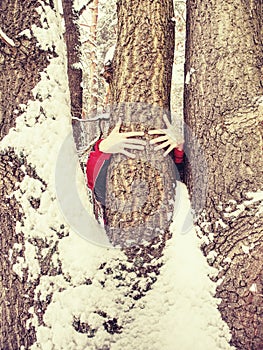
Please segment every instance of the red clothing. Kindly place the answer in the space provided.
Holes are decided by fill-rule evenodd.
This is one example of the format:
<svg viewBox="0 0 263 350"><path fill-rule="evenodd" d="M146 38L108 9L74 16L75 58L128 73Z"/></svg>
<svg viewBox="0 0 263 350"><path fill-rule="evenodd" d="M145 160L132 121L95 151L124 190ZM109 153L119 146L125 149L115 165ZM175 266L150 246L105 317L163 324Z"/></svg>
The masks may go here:
<svg viewBox="0 0 263 350"><path fill-rule="evenodd" d="M174 160L176 164L180 164L183 163L184 153L184 151L182 150L176 149L175 147L174 152Z"/></svg>
<svg viewBox="0 0 263 350"><path fill-rule="evenodd" d="M94 146L94 150L90 152L86 167L86 172L88 183L88 187L92 190L94 189L95 183L99 173L105 162L105 161L110 159L111 155L111 153L104 153L99 150L99 145L102 140L103 139L101 139L96 142Z"/></svg>
<svg viewBox="0 0 263 350"><path fill-rule="evenodd" d="M103 139L101 139L96 142L94 146L94 150L90 153L87 163L86 169L86 173L88 182L88 187L92 190L94 190L95 184L99 186L99 182L101 182L97 180L103 180L103 184L106 179L106 173L109 162L110 156L111 158L111 153L104 153L99 150L99 145L102 140ZM183 163L184 151L175 148L174 151L174 160L176 164L179 164Z"/></svg>

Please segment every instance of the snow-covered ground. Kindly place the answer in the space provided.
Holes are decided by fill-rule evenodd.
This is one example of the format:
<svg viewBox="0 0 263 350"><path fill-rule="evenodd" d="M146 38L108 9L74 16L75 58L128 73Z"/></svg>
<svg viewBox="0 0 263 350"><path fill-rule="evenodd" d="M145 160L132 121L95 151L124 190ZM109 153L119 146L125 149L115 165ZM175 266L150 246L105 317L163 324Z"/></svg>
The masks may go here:
<svg viewBox="0 0 263 350"><path fill-rule="evenodd" d="M34 34L44 49L56 45L58 57L52 59L34 90L35 99L22 107L24 111L16 120L16 125L2 141L0 150L13 146L18 156L22 152L41 178L47 183L47 189L42 193L42 183L26 175L14 193L25 214L23 226L18 221L16 227L17 232L23 232L25 240L25 250L24 257L19 257L14 266L14 270L21 279L24 268L28 268L30 283L40 277L40 282L35 291L35 300L45 301L48 295L53 296L44 313L44 326L38 323L37 310L31 309L32 317L28 322L28 327L36 326L37 340L30 350L66 350L107 349L107 343L111 350L131 349L144 350L152 349L175 350L208 350L231 349L228 343L230 338L228 327L222 320L217 308L218 301L213 297L216 285L207 277L214 272L208 265L199 248L200 244L193 227L185 233L185 220L189 218L190 205L186 188L182 183L178 183L177 191L181 194L171 229L174 235L165 248L163 260L165 263L157 280L143 298L137 301L135 306L131 308L131 300L125 297L127 286L117 287L118 280L105 276L98 266L105 262L113 268L126 259L121 251L91 242L80 237L70 225L61 208L61 204L57 198L55 171L58 157L61 153L61 147L71 130L69 100L65 61L65 47L62 40L60 21L48 7L44 6L38 10L42 15L42 19L48 18L48 25L44 29L34 28ZM62 224L64 232L68 232L68 236L59 239L57 249L52 258L52 264L56 267L61 263L62 274L54 276L40 275L40 267L36 248L32 243L32 238L42 238L50 247L58 239L55 231L61 231ZM123 328L122 333L112 335L105 331L103 317L98 314L97 310L103 310L111 319L116 318ZM77 166L77 188L87 215L90 208L87 196L84 177ZM97 329L95 337L88 338L87 334L78 332L71 326L75 316L82 322L88 323L92 329ZM41 199L39 209L32 209L28 199L32 196ZM93 218L89 217L90 229L93 235L98 228ZM21 245L15 245L10 253L11 258L13 251L21 250ZM126 280L134 278L131 274L126 276ZM45 249L41 255L45 258Z"/></svg>

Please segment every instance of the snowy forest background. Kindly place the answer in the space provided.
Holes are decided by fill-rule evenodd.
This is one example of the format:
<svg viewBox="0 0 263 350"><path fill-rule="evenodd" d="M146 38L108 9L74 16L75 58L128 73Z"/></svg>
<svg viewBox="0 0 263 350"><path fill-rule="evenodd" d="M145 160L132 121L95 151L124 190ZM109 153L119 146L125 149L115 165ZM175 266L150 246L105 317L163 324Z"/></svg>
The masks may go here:
<svg viewBox="0 0 263 350"><path fill-rule="evenodd" d="M5 65L5 55L11 56L17 41L21 42L19 57L22 61L32 40L36 40L38 50L47 54L47 62L43 62L40 78L32 88L31 96L22 98L12 111L13 122L5 124L5 131L0 144L2 173L1 181L2 188L1 249L2 277L0 281L1 301L1 349L82 350L86 349L111 350L127 349L204 350L236 349L231 342L231 330L217 309L221 299L215 297L216 289L224 278L215 278L221 270L211 266L218 253L212 250L205 258L200 248L203 243L211 243L222 223L218 221L209 237L203 237L193 223L187 187L179 181L177 185L177 200L171 230L174 236L167 242L163 255L151 261L153 272L140 276L134 272L134 264L122 251L98 243L101 231L92 216L92 210L83 172L76 157L77 152L83 164L87 156L86 150L99 136L100 120L82 122L100 115L107 119L108 112L105 100L107 86L100 75L107 51L116 41L116 21L115 0L99 0L98 5L98 19L95 38L90 24L96 17L96 1L75 1L73 5L76 12L81 13L77 23L80 32L81 60L74 67L83 71L83 110L74 120L77 151L70 137L72 133L72 115L67 70L67 51L64 37L65 29L60 1L53 4L41 0L36 9L39 23L24 27L12 38L12 29L1 24L1 37L4 53L0 57L0 64ZM184 1L174 1L176 32L176 39L171 108L174 119L182 120L183 114L185 21L186 11ZM255 215L262 216L262 192L256 191L238 207L232 202L226 210L233 221L241 215L245 207L258 205ZM251 277L245 287L249 300L262 297L261 282ZM241 242L240 248L248 257L253 247L250 241ZM89 225L88 239L83 238L82 231ZM30 75L22 66L21 80ZM76 192L82 205L74 204ZM225 265L230 264L231 259L227 257L223 260ZM258 322L250 309L252 315L251 322ZM135 264L141 264L139 256ZM90 212L90 218L84 217ZM239 330L233 327L237 335Z"/></svg>

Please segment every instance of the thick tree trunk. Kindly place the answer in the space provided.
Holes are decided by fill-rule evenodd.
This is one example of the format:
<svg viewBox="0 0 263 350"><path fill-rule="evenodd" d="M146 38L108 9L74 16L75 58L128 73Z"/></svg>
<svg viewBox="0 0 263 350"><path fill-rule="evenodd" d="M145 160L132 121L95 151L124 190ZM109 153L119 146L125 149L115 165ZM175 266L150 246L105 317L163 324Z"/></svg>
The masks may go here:
<svg viewBox="0 0 263 350"><path fill-rule="evenodd" d="M34 10L36 6L32 0L24 4L17 0L10 2L3 0L0 4L0 8L1 28L7 36L14 41L15 47L12 47L2 40L0 40L0 77L1 81L0 102L0 140L8 133L9 129L15 125L15 119L19 112L13 113L16 110L21 111L20 104L25 104L32 96L32 89L40 79L40 75L35 73L47 66L48 62L47 55L43 55L40 48L36 47L36 38L29 39L27 35L17 35L24 30L29 28L32 24L39 25L38 13Z"/></svg>
<svg viewBox="0 0 263 350"><path fill-rule="evenodd" d="M237 349L258 350L262 348L263 340L262 295L263 232L262 201L262 144L262 106L259 101L262 93L262 1L221 0L203 1L188 0L187 7L186 78L185 99L185 118L190 130L187 134L189 169L187 180L194 208L199 211L197 221L201 236L204 240L203 249L210 263L219 269L217 294L222 300L219 307L223 317L232 331L232 343ZM202 147L195 147L198 141Z"/></svg>
<svg viewBox="0 0 263 350"><path fill-rule="evenodd" d="M120 117L123 123L120 131L144 131L146 140L151 139L147 133L149 129L164 127L163 113L169 114L170 106L170 94L174 44L174 25L171 19L173 15L173 6L172 1L121 1L117 2L118 20L118 35L115 55L113 62L114 74L111 86L113 106L111 116L111 129ZM113 155L107 176L107 195L106 200L107 232L113 244L127 247L140 244L166 240L169 236L169 230L173 209L175 179L174 164L171 157L163 158L163 151L155 152L153 147L148 142L144 152L133 151L136 155L136 160L128 159L122 155ZM155 254L154 249L151 254Z"/></svg>
<svg viewBox="0 0 263 350"><path fill-rule="evenodd" d="M19 279L14 270L14 262L18 259L23 259L24 248L18 252L12 250L15 245L24 247L24 238L22 234L16 233L16 221L22 221L23 211L13 193L19 183L27 176L37 178L35 171L27 163L23 155L19 156L13 152L13 148L0 153L0 183L1 193L0 220L1 226L0 253L0 264L1 268L0 279L0 327L1 331L0 338L0 348L6 350L28 348L35 341L35 331L33 327L27 329L27 322L30 317L29 308L34 305L34 284L26 283L27 277L27 269L25 268L23 277ZM11 47L6 43L0 42L0 81L1 89L0 110L1 114L0 123L0 139L2 139L16 123L16 117L22 113L20 104L26 104L32 97L32 89L40 79L40 73L48 64L48 57L51 57L52 53L44 52L38 47L36 37L29 38L26 34L19 35L22 31L27 30L34 24L40 27L39 15L35 9L40 5L33 1L22 2L2 0L0 12L1 20L1 28L9 38L14 41L15 47ZM38 206L38 201L31 201L31 207Z"/></svg>

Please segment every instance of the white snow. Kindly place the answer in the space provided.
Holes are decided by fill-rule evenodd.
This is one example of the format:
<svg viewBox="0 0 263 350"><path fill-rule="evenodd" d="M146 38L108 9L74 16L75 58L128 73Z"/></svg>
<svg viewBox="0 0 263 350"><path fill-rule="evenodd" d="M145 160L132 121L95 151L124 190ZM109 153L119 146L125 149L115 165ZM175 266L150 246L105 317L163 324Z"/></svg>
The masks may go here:
<svg viewBox="0 0 263 350"><path fill-rule="evenodd" d="M25 36L29 39L31 39L31 33L29 29L26 29L22 31L17 35L21 36Z"/></svg>
<svg viewBox="0 0 263 350"><path fill-rule="evenodd" d="M250 247L246 245L243 244L241 247L243 251L245 254L249 254L250 250Z"/></svg>
<svg viewBox="0 0 263 350"><path fill-rule="evenodd" d="M112 62L115 50L116 45L114 45L110 47L105 56L104 63L105 64L110 63L108 62Z"/></svg>
<svg viewBox="0 0 263 350"><path fill-rule="evenodd" d="M229 200L229 206L225 208L224 216L227 218L231 217L232 218L237 218L246 208L250 206L254 203L259 202L259 204L257 208L257 212L254 214L257 216L261 215L261 214L263 210L263 190L259 190L255 192L249 192L245 193L246 198L250 198L248 199L244 199L242 203L241 204L237 204L235 200Z"/></svg>
<svg viewBox="0 0 263 350"><path fill-rule="evenodd" d="M249 289L249 291L254 292L252 293L257 293L258 289L256 284L254 282Z"/></svg>
<svg viewBox="0 0 263 350"><path fill-rule="evenodd" d="M10 46L15 47L15 43L14 43L13 39L12 39L5 34L1 28L0 29L0 36L4 41L10 45Z"/></svg>
<svg viewBox="0 0 263 350"><path fill-rule="evenodd" d="M57 14L50 7L45 5L42 3L36 10L40 15L41 23L43 27L39 27L34 24L32 25L31 29L34 35L37 37L40 48L46 50L50 49L52 51L53 46L59 50L63 50L63 46L64 44L62 38L62 23L59 24ZM58 31L58 26L60 27ZM47 22L44 20L47 19Z"/></svg>
<svg viewBox="0 0 263 350"><path fill-rule="evenodd" d="M123 348L128 349L147 349L142 339L146 338L152 349L179 350L204 350L235 349L228 344L230 337L227 325L223 322L217 307L219 301L213 297L216 285L209 279L208 275L213 275L215 271L207 263L199 248L201 242L197 239L194 229L187 234L181 234L181 230L184 224L185 214L191 209L186 188L182 183L177 184L183 194L180 210L175 216L171 228L174 234L172 239L168 243L164 256L165 264L157 281L145 297L143 301L144 305L143 309L136 309L134 313L135 321L130 326L123 336L111 349L116 350Z"/></svg>
<svg viewBox="0 0 263 350"><path fill-rule="evenodd" d="M89 1L87 0L74 0L73 4L75 11L79 11L80 10L85 6L86 6Z"/></svg>

